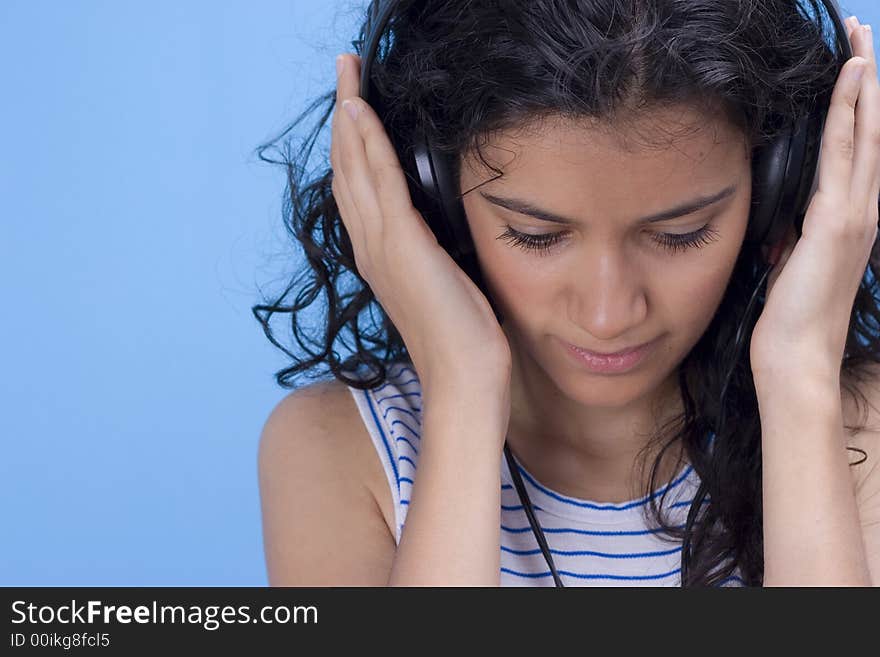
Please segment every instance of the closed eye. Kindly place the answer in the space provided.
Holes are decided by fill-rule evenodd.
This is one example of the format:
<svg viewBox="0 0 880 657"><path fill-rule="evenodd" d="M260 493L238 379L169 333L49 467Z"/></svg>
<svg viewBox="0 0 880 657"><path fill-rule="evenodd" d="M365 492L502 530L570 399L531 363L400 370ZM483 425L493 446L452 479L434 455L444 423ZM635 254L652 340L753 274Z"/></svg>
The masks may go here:
<svg viewBox="0 0 880 657"><path fill-rule="evenodd" d="M709 223L697 230L686 234L654 233L651 239L662 248L673 254L693 248L700 248L715 241L719 234ZM534 235L520 232L507 225L505 231L495 239L503 239L512 245L527 251L533 251L541 255L549 254L558 243L562 242L570 232L564 231Z"/></svg>

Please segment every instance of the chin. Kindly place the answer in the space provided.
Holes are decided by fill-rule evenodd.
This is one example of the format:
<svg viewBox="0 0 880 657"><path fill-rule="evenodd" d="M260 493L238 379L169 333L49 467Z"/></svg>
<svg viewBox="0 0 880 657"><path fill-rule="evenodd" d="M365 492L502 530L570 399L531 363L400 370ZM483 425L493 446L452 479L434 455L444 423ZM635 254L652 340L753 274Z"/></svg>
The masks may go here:
<svg viewBox="0 0 880 657"><path fill-rule="evenodd" d="M571 378L570 384L565 386L565 395L583 406L610 408L625 408L648 393L651 387L644 375L638 376L621 376L611 377L597 376L586 373Z"/></svg>
<svg viewBox="0 0 880 657"><path fill-rule="evenodd" d="M597 373L571 359L561 350L557 349L552 359L552 369L546 370L549 376L550 371L557 373L551 376L563 395L583 405L608 408L622 408L652 393L667 379L670 373L663 366L664 349L656 349L644 360L628 371L616 373Z"/></svg>

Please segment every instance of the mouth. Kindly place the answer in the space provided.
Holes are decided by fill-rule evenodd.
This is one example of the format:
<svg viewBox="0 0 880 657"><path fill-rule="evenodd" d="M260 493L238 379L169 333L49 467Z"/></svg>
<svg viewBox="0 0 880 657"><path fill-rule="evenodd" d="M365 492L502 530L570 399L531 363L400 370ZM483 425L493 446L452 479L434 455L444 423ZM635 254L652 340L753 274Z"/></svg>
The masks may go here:
<svg viewBox="0 0 880 657"><path fill-rule="evenodd" d="M620 357L640 349L650 344L649 342L630 347L613 352L602 352L591 350L586 348L571 344L569 346L583 353L585 353L595 357Z"/></svg>
<svg viewBox="0 0 880 657"><path fill-rule="evenodd" d="M659 339L655 337L652 341L610 353L597 352L579 347L563 341L567 353L578 363L593 372L603 374L612 374L626 372L634 368L647 356Z"/></svg>

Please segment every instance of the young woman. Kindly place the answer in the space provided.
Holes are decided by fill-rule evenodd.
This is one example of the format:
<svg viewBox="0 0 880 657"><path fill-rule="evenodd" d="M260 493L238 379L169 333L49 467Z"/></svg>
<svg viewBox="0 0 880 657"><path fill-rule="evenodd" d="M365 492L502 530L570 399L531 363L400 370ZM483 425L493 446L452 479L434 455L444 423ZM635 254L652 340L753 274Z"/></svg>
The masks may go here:
<svg viewBox="0 0 880 657"><path fill-rule="evenodd" d="M253 309L274 344L268 321L273 312L292 312L294 334L308 356L277 374L280 385L325 363L334 379L299 387L273 409L261 436L259 463L266 557L271 585L554 585L555 575L566 585L875 585L880 583L880 352L876 244L880 187L880 87L870 31L851 18L846 26L854 56L840 69L816 22L802 12L816 2L742 0L722 3L612 0L479 3L456 1L403 2L391 25L395 44L374 74L388 113L382 119L359 94L360 56L340 57L329 168L311 182L301 179L306 164L289 163L291 232L305 249L311 281L298 278L276 302ZM817 184L802 225L773 249L746 240L753 193L752 154L815 102L827 105ZM451 156L476 254L499 319L485 294L443 249L413 203L399 156L418 129ZM552 573L533 534L502 448L508 444L558 573ZM747 350L735 353L736 331L767 262L775 263L756 313L745 325ZM329 301L322 336L303 341L304 310L324 291ZM353 344L353 355L340 362L336 340Z"/></svg>

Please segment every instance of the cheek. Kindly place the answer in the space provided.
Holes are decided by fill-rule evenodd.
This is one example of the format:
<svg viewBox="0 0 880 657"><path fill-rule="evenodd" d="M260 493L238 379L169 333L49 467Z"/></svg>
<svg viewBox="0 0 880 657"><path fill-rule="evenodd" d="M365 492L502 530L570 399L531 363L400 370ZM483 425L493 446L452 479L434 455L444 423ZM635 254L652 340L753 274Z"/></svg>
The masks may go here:
<svg viewBox="0 0 880 657"><path fill-rule="evenodd" d="M521 316L521 307L537 304L542 298L546 301L548 294L546 281L542 281L535 274L537 267L529 265L531 256L518 248L509 246L504 240L498 238L505 230L498 220L490 216L483 216L479 209L471 207L467 196L464 203L470 230L474 243L478 260L491 296L506 317Z"/></svg>
<svg viewBox="0 0 880 657"><path fill-rule="evenodd" d="M748 202L749 197L746 195L743 202L721 221L715 225L721 236L716 242L704 248L700 254L687 264L677 269L676 280L671 282L675 289L673 302L676 306L666 309L666 316L672 318L679 316L700 335L710 324L725 293L740 254L746 230L749 213Z"/></svg>
<svg viewBox="0 0 880 657"><path fill-rule="evenodd" d="M683 319L687 318L688 324L695 324L701 327L708 324L722 298L726 286L727 278L725 268L712 269L704 268L698 274L680 281L673 300L674 307L669 310L673 313L668 316L673 318L677 315Z"/></svg>
<svg viewBox="0 0 880 657"><path fill-rule="evenodd" d="M553 296L553 283L547 275L543 275L539 262L532 265L532 260L540 260L532 257L517 248L509 246L492 234L484 244L475 235L478 257L491 295L507 317L518 317L522 319L537 315L534 311L543 303L547 303Z"/></svg>
<svg viewBox="0 0 880 657"><path fill-rule="evenodd" d="M674 287L674 291L666 296L667 306L663 312L670 322L678 322L683 339L691 343L696 342L712 321L728 286L739 252L739 243L733 240L713 250L712 257L699 259L694 265L683 270L674 282L669 283Z"/></svg>

